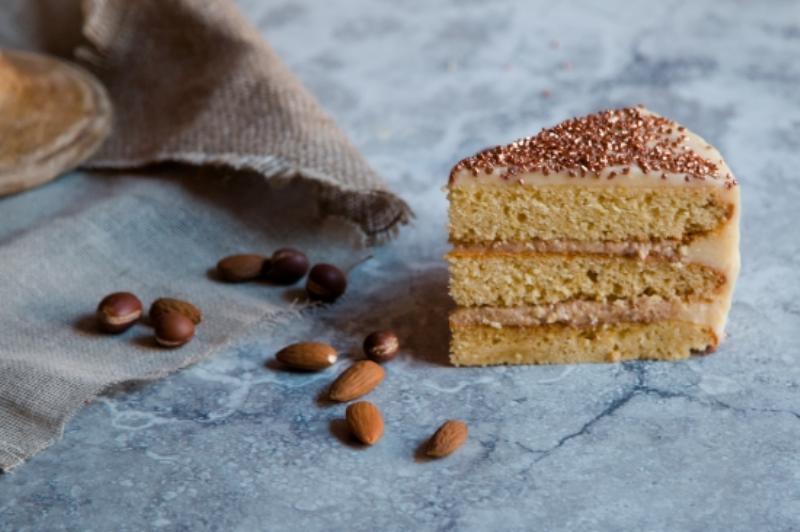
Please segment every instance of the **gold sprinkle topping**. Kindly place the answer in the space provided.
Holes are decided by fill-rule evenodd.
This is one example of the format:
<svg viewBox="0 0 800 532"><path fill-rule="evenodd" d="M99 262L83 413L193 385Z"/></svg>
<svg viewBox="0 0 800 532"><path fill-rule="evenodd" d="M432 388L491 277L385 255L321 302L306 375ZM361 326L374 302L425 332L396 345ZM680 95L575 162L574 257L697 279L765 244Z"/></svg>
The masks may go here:
<svg viewBox="0 0 800 532"><path fill-rule="evenodd" d="M685 128L666 118L649 114L641 106L605 111L565 121L552 128L544 129L537 135L520 139L508 145L491 148L461 161L453 168L450 178L451 183L458 171L467 170L474 176L484 173L491 173L498 168L502 169L500 176L504 179L514 178L522 173L535 172L548 176L552 173L565 173L571 177L598 176L603 170L613 166L622 166L621 174L628 175L633 166L639 167L642 172L661 172L662 177L669 173L684 174L686 179L721 179L732 186L736 184L732 177L719 175L720 166L697 153L684 143L687 139ZM619 174L612 173L609 178Z"/></svg>

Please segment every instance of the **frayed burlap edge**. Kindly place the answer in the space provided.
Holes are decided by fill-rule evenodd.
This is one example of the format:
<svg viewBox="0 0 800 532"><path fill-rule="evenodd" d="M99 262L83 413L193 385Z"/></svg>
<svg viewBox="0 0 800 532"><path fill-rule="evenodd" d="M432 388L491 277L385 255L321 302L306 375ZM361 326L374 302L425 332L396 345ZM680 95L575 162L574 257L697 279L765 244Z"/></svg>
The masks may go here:
<svg viewBox="0 0 800 532"><path fill-rule="evenodd" d="M409 224L415 215L407 202L381 185L379 177L375 176L378 187L360 187L350 186L319 168L311 168L294 164L274 154L247 154L208 150L204 152L178 149L167 153L155 153L146 157L104 157L100 160L96 157L83 165L87 169L139 169L160 163L177 163L195 166L212 166L238 171L253 171L270 180L288 181L298 179L314 186L317 211L324 217L329 216L345 218L363 233L366 245L384 243L397 235L401 226ZM76 57L96 71L103 72L108 55L103 42L113 38L116 30L126 24L126 9L114 8L109 0L83 0L84 23L83 34L86 42L76 50ZM257 30L244 19L235 8L231 7L231 15L241 27L243 38L257 48L274 55ZM325 113L307 89L297 82L297 90L316 103L322 118L333 123L333 119ZM358 153L343 135L341 141L343 151Z"/></svg>

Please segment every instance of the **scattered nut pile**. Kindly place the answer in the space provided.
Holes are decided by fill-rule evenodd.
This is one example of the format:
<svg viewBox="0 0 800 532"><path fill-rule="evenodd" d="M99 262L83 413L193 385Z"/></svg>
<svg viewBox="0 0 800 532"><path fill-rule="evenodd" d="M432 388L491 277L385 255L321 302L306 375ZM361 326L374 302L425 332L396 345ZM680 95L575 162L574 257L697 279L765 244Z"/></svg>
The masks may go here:
<svg viewBox="0 0 800 532"><path fill-rule="evenodd" d="M217 274L221 280L237 283L262 279L278 285L293 285L308 274L306 290L310 300L328 303L333 302L345 293L347 286L346 274L334 265L323 263L317 264L309 271L310 261L302 251L289 247L276 250L270 257L254 254L238 254L222 258L217 265ZM194 337L196 327L202 320L202 312L189 302L172 298L159 298L151 305L149 313L150 323L153 327L156 342L163 347L175 348L186 344ZM137 296L128 292L115 292L103 298L98 306L96 314L99 327L102 331L112 334L119 334L131 328L143 316L143 305ZM336 361L335 356L329 365Z"/></svg>
<svg viewBox="0 0 800 532"><path fill-rule="evenodd" d="M364 353L369 359L356 361L338 376L330 386L327 396L332 401L346 403L360 398L371 392L384 380L385 371L381 365L393 359L399 350L399 339L393 331L376 331L367 336L363 345ZM334 364L338 356L336 350L328 344L319 342L301 342L286 346L275 354L275 358L287 368L300 371L321 371ZM345 414L347 425L354 438L366 445L373 445L380 440L384 432L384 422L380 409L374 404L368 401L358 401L348 405ZM456 420L448 420L432 435L425 448L425 453L431 458L441 458L454 452L467 440L468 428L464 422Z"/></svg>
<svg viewBox="0 0 800 532"><path fill-rule="evenodd" d="M333 302L345 293L347 286L346 274L336 266L325 263L316 264L309 270L310 263L307 257L302 251L289 247L276 250L270 258L255 254L241 254L224 257L217 265L217 271L221 279L230 282L247 282L261 279L280 285L293 285L307 275L306 290L309 300L329 303Z"/></svg>
<svg viewBox="0 0 800 532"><path fill-rule="evenodd" d="M150 322L154 329L155 340L159 345L172 348L181 346L189 342L193 338L195 331L195 326L202 321L202 313L198 308L188 302L172 298L160 298L153 302L149 311ZM129 329L140 320L143 314L143 306L139 298L130 292L117 292L104 297L99 304L96 312L98 324L101 330L111 334L119 334Z"/></svg>
<svg viewBox="0 0 800 532"><path fill-rule="evenodd" d="M216 268L219 279L233 283L263 280L279 285L293 285L307 276L305 287L309 300L331 304L346 292L347 286L347 274L332 264L320 263L310 268L310 262L302 251L288 247L279 249L269 257L256 254L239 254L226 257L219 261ZM384 380L385 371L381 365L390 361L397 355L400 345L397 335L393 331L382 330L368 334L363 343L363 350L367 359L356 361L331 383L327 396L331 401L345 403L361 398L371 392ZM161 347L173 348L183 346L194 337L196 327L203 319L201 310L187 301L165 297L154 300L149 310L149 321L153 327L155 340ZM99 303L96 314L100 329L111 334L119 334L129 329L143 317L143 305L137 296L128 292L117 292L107 296ZM332 366L338 360L338 353L331 345L320 342L301 342L286 346L275 354L275 358L285 367L299 371L320 371ZM380 409L368 400L348 404L345 414L346 423L355 439L366 445L375 445L384 434L384 422ZM448 420L432 435L425 448L425 453L434 459L447 456L459 448L467 439L468 429L464 421Z"/></svg>

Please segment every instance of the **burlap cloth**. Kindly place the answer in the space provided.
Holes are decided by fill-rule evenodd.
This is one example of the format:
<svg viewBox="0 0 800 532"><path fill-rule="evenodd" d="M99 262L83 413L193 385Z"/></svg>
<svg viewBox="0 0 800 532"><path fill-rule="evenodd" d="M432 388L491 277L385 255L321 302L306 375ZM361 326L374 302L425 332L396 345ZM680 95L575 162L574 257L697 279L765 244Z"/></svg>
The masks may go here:
<svg viewBox="0 0 800 532"><path fill-rule="evenodd" d="M199 169L171 178L113 176L69 178L15 198L0 200L0 470L9 470L59 438L65 423L81 405L117 382L161 377L211 354L245 326L257 323L264 327L298 318L297 308L280 295L266 295L267 287L226 285L210 279L207 271L222 254L252 250L265 252L290 242L310 250L312 260L343 261L352 251L356 226L368 242L384 239L410 218L408 206L388 190L334 123L229 0L91 0L84 3L84 43L77 55L107 85L116 109L113 135L87 166L97 169L129 169L164 162L185 163ZM141 324L119 338L97 334L91 317L97 301L108 291L132 290L146 303L159 296L187 297L204 309L206 318L192 344L175 351L153 347L150 330ZM228 185L209 189L202 183L225 173ZM282 191L263 186L264 181L292 183ZM18 45L13 37L0 45Z"/></svg>

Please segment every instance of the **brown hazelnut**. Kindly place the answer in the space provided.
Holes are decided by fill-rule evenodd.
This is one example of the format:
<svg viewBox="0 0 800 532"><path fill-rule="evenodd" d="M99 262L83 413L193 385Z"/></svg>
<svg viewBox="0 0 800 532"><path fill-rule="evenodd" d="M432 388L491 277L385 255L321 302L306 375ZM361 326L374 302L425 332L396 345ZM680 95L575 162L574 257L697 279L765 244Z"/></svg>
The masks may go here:
<svg viewBox="0 0 800 532"><path fill-rule="evenodd" d="M222 279L229 282L241 282L253 280L260 276L268 259L260 255L252 254L240 254L226 257L220 260L217 265L217 272Z"/></svg>
<svg viewBox="0 0 800 532"><path fill-rule="evenodd" d="M143 311L142 302L133 294L126 292L118 292L106 296L99 304L96 312L99 325L103 331L114 334L123 332L131 327L141 316Z"/></svg>
<svg viewBox="0 0 800 532"><path fill-rule="evenodd" d="M194 335L195 330L195 326L191 319L177 312L161 315L154 325L155 329L155 338L158 344L165 347L178 347L183 345L190 341Z"/></svg>
<svg viewBox="0 0 800 532"><path fill-rule="evenodd" d="M202 312L196 306L189 302L183 300L172 298L159 298L152 303L149 312L149 316L151 323L155 323L164 315L172 312L182 314L191 320L196 325L202 322Z"/></svg>
<svg viewBox="0 0 800 532"><path fill-rule="evenodd" d="M271 281L277 284L288 285L294 284L305 276L309 268L309 262L307 256L302 252L293 248L281 248L274 252L269 262L265 265L264 272L264 276Z"/></svg>
<svg viewBox="0 0 800 532"><path fill-rule="evenodd" d="M322 263L314 266L311 270L308 277L306 288L308 295L310 299L329 303L334 301L346 292L347 282L346 276L338 267L328 264Z"/></svg>
<svg viewBox="0 0 800 532"><path fill-rule="evenodd" d="M395 357L399 349L399 342L398 338L394 332L386 330L387 331L377 331L368 335L364 341L363 348L366 355L369 359L379 363L387 362Z"/></svg>

